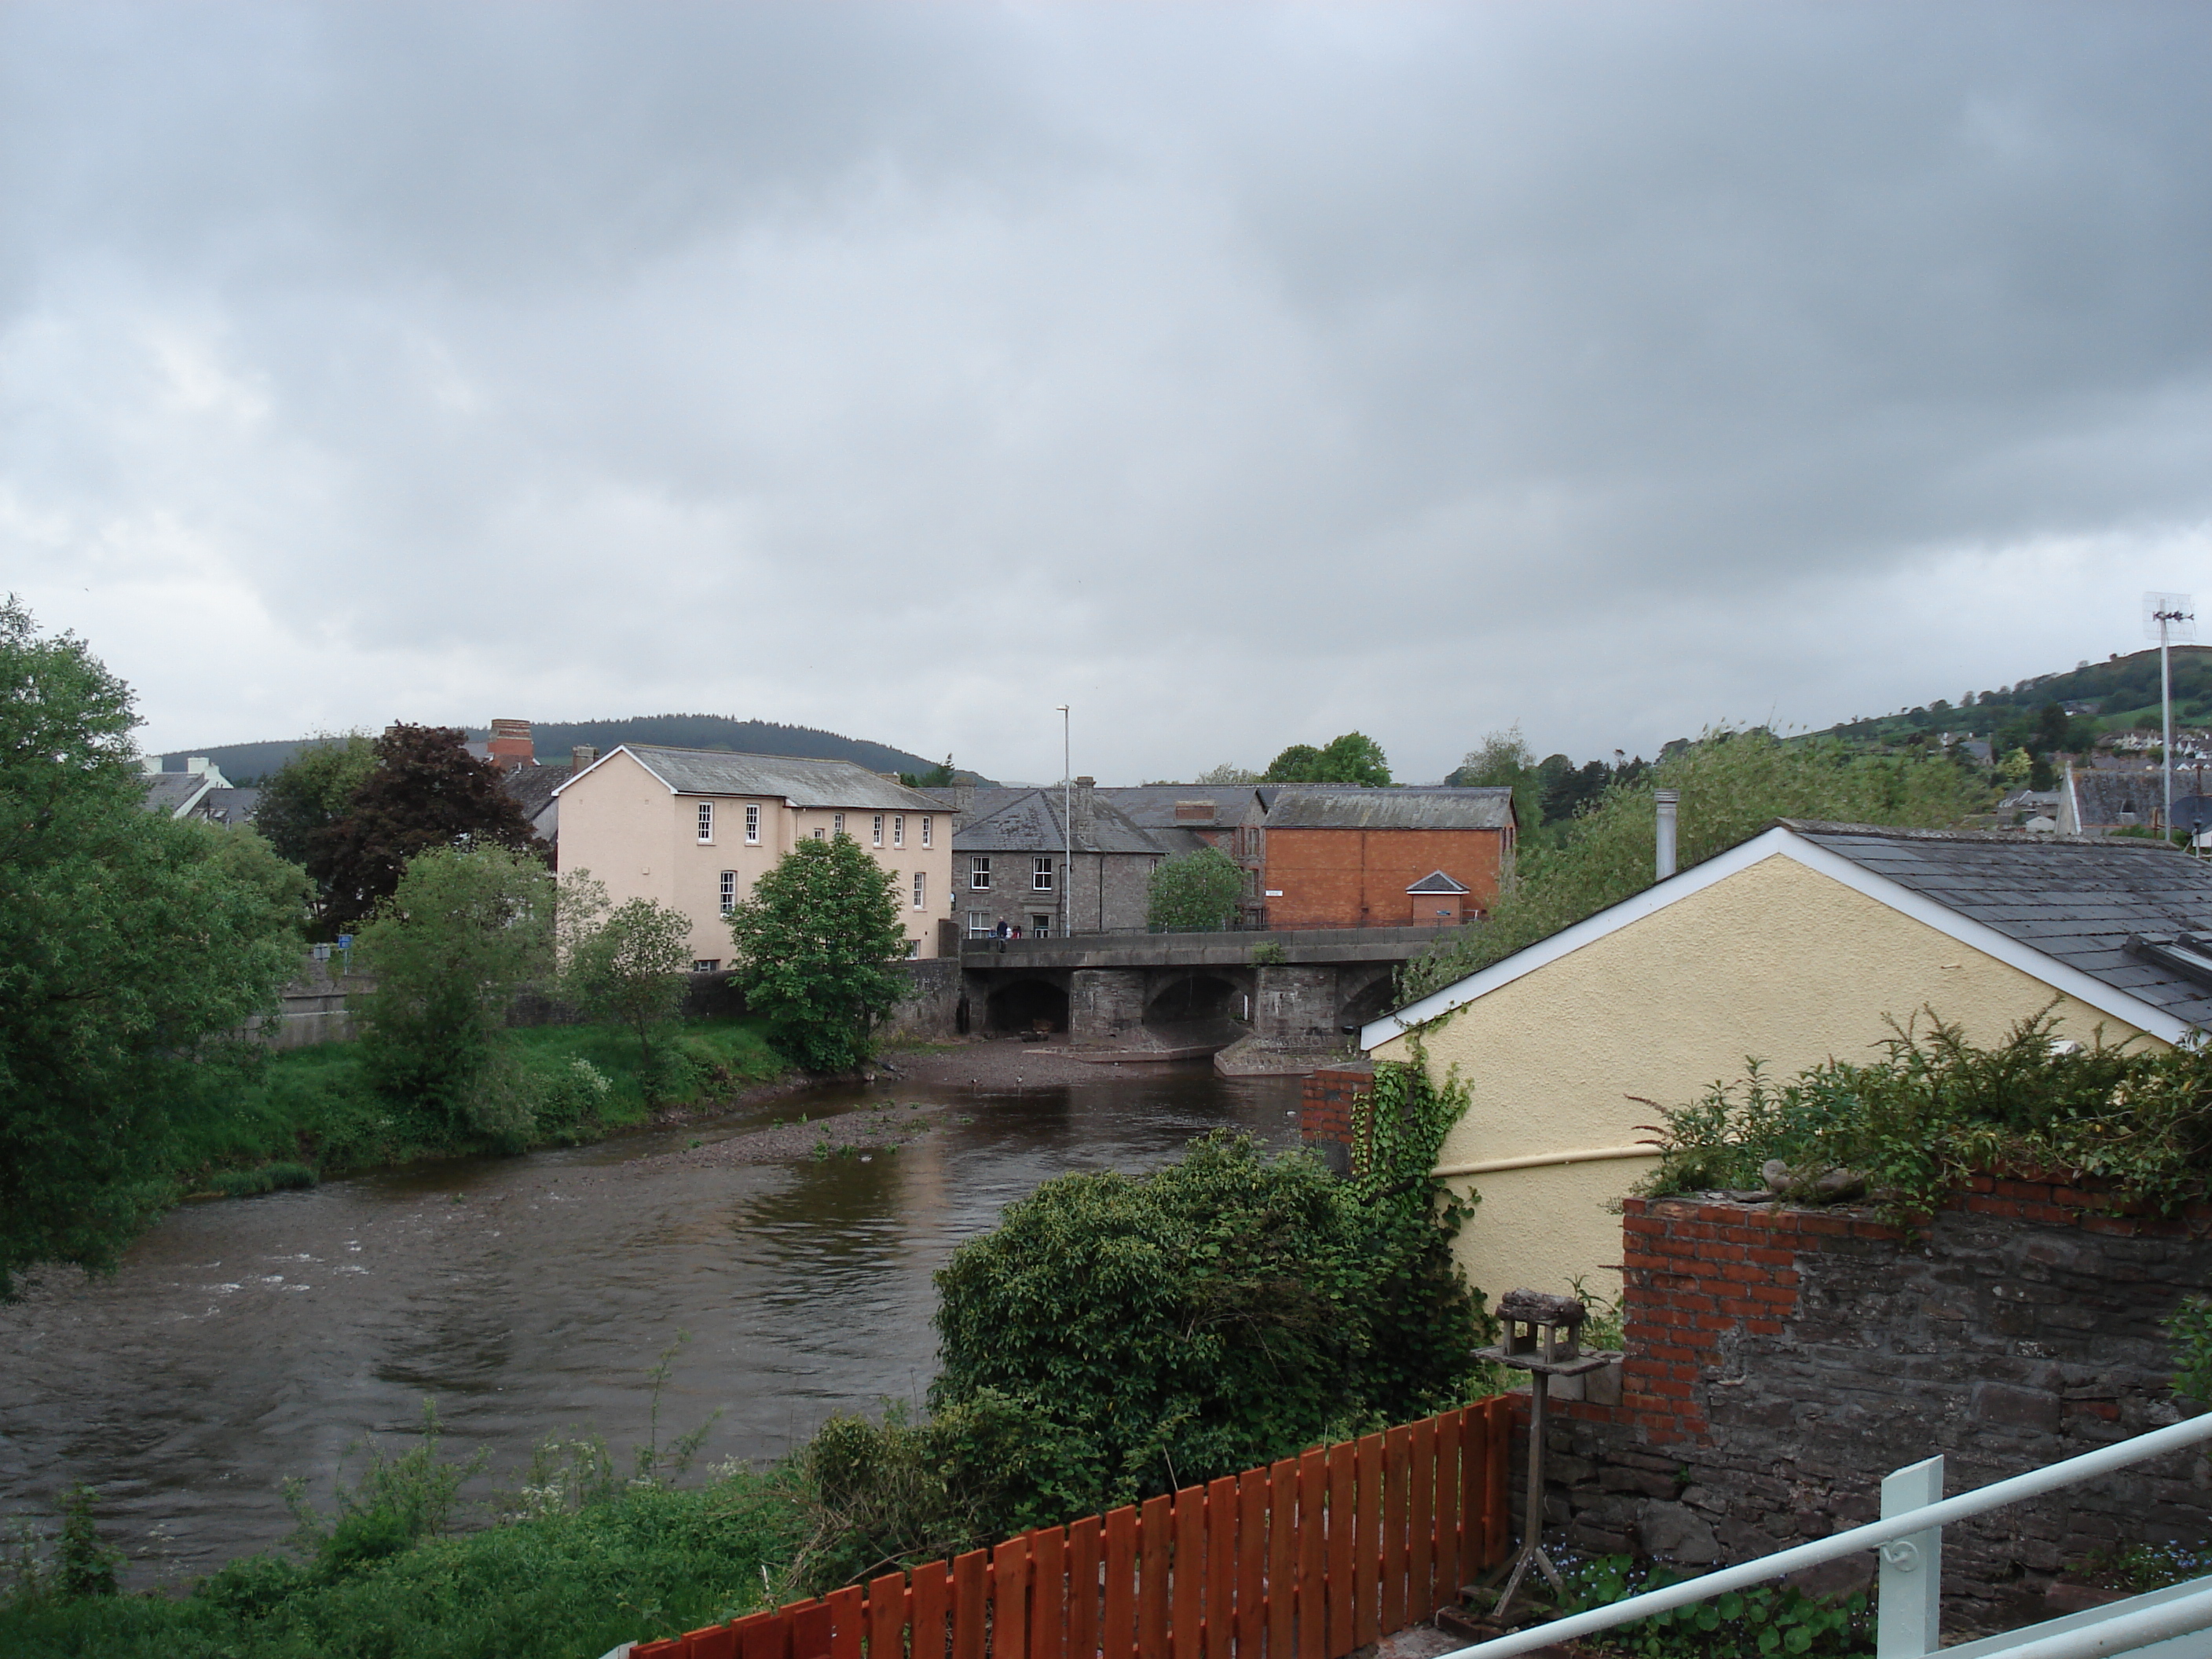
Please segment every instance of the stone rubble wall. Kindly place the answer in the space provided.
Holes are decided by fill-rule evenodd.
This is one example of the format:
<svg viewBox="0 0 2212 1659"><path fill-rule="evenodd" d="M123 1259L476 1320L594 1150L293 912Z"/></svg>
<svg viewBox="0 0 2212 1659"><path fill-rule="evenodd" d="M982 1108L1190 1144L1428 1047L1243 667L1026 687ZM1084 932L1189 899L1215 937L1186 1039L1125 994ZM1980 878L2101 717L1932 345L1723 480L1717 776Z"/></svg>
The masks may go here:
<svg viewBox="0 0 2212 1659"><path fill-rule="evenodd" d="M1627 1200L1624 1214L1626 1358L1619 1405L1561 1401L1553 1419L1546 1522L1579 1552L1652 1553L1692 1565L1745 1559L1876 1518L1883 1475L1939 1451L1947 1458L1945 1491L1954 1495L2179 1419L2169 1388L2173 1356L2159 1322L2189 1294L2212 1286L2212 1209L2197 1207L2172 1220L2108 1214L2110 1196L2056 1182L1981 1177L1911 1237L1858 1213L1677 1199ZM2100 1547L2212 1536L2212 1466L2187 1452L1948 1529L1944 1542L1947 1624L1974 1629L2003 1604L2040 1593L2057 1569ZM1868 1581L1870 1553L1838 1565L1812 1589L1832 1590Z"/></svg>

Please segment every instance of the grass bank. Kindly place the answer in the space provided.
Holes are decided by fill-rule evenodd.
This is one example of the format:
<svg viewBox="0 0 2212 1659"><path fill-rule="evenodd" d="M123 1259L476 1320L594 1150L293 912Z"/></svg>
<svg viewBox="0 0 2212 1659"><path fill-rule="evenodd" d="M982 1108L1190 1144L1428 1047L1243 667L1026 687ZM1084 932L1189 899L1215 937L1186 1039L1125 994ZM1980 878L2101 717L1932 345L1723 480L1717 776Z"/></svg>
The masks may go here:
<svg viewBox="0 0 2212 1659"><path fill-rule="evenodd" d="M103 1659L137 1653L185 1659L595 1659L622 1642L665 1636L728 1619L760 1605L797 1548L804 1516L785 1474L738 1469L691 1489L637 1489L576 1510L536 1516L461 1536L432 1537L366 1560L328 1547L302 1560L271 1554L237 1560L178 1597L161 1594L69 1597L21 1587L0 1600L0 1649L15 1659Z"/></svg>
<svg viewBox="0 0 2212 1659"><path fill-rule="evenodd" d="M485 1085L497 1110L456 1123L414 1112L374 1092L366 1080L357 1042L346 1042L270 1054L217 1111L181 1126L176 1139L176 1167L187 1189L248 1194L358 1170L398 1166L421 1159L584 1142L643 1124L661 1110L709 1104L787 1074L789 1066L769 1048L758 1019L739 1017L685 1021L658 1042L649 1076L635 1036L608 1025L522 1027L501 1033L499 1061Z"/></svg>

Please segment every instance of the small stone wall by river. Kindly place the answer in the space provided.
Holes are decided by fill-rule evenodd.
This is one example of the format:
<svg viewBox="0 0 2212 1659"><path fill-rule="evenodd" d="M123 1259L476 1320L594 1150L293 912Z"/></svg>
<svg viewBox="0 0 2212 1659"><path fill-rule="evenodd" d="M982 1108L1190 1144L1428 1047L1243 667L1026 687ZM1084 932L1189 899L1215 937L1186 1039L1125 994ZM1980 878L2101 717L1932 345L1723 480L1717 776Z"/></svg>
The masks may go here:
<svg viewBox="0 0 2212 1659"><path fill-rule="evenodd" d="M248 1021L246 1033L282 1050L352 1039L360 1034L348 1000L374 992L374 978L364 973L347 973L344 953L334 951L326 961L304 953L297 976L282 990L278 1012ZM957 957L901 962L892 965L911 987L887 1021L884 1035L893 1042L929 1041L954 1034L960 993L960 965ZM745 1002L726 972L690 974L683 1012L693 1018L743 1014ZM518 997L507 1023L520 1025L569 1023L580 1018L575 1011L534 992Z"/></svg>

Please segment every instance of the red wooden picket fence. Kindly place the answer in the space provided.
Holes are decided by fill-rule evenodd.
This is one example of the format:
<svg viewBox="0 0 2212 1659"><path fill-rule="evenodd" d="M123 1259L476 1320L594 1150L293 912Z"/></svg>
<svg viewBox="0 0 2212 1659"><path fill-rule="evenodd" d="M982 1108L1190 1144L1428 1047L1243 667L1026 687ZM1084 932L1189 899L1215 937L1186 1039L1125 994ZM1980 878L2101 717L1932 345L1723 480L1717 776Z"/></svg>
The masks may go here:
<svg viewBox="0 0 2212 1659"><path fill-rule="evenodd" d="M1041 1528L998 1545L712 1627L635 1646L632 1659L1334 1659L1435 1614L1478 1571L1503 1561L1508 1553L1510 1401L1503 1396L1066 1525Z"/></svg>

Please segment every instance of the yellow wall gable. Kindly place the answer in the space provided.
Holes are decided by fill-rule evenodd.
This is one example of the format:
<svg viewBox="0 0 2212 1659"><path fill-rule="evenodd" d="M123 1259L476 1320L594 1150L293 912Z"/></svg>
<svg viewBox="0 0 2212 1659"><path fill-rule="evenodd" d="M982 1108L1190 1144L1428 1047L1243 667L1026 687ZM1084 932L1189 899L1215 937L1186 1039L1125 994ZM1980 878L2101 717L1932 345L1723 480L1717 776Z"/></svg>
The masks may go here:
<svg viewBox="0 0 2212 1659"><path fill-rule="evenodd" d="M1737 1079L1752 1056L1780 1078L1826 1059L1875 1059L1888 1014L1903 1022L1926 1006L1984 1043L2053 1000L2047 984L1778 852L1484 993L1424 1036L1435 1073L1455 1065L1470 1088L1470 1109L1444 1142L1439 1167L1628 1146L1648 1138L1654 1107L1686 1104L1716 1081ZM1617 1295L1622 1240L1613 1204L1653 1164L1642 1158L1484 1172L1462 1181L1482 1195L1457 1245L1468 1279L1493 1298L1519 1285L1563 1293L1579 1273L1594 1291ZM2136 1030L2068 997L2056 1009L2064 1031L2086 1040L2100 1024L2114 1042ZM1408 1058L1402 1036L1373 1048L1377 1060Z"/></svg>

